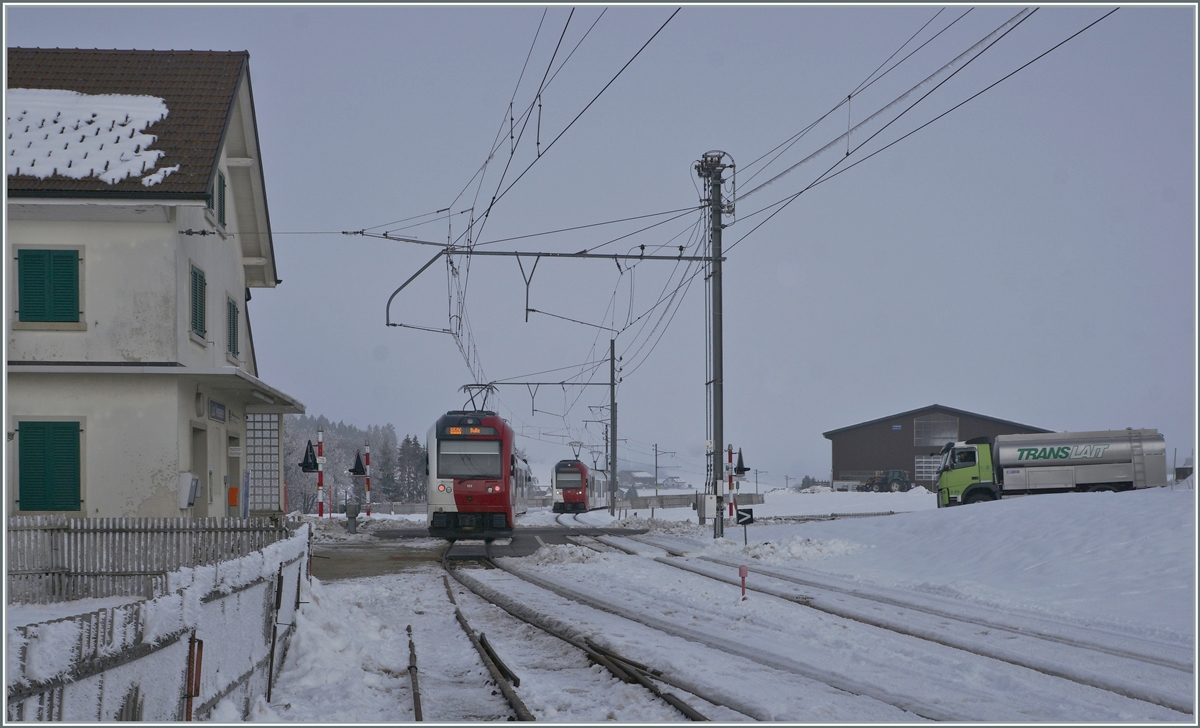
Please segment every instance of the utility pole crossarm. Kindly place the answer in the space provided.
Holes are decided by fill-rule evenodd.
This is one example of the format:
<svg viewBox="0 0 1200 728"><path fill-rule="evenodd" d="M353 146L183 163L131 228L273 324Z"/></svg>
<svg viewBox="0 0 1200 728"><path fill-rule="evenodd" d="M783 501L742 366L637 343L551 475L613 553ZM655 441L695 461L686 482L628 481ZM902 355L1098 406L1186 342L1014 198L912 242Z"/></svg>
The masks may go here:
<svg viewBox="0 0 1200 728"><path fill-rule="evenodd" d="M700 262L712 260L710 256L657 255L649 254L613 254L591 253L582 251L575 253L549 252L469 250L465 248L449 248L446 252L453 254L467 254L475 256L538 257L545 258L552 258L622 260L655 260Z"/></svg>

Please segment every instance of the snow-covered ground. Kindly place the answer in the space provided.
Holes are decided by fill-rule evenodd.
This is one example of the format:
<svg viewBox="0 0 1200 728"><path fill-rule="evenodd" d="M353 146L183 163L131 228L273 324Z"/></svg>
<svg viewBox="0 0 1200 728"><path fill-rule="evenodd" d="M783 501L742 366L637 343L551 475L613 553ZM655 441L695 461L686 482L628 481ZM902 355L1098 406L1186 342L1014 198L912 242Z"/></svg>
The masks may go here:
<svg viewBox="0 0 1200 728"><path fill-rule="evenodd" d="M532 577L558 594L499 570L470 570L467 575L633 659L658 667L723 705L714 705L670 688L716 721L911 722L925 718L995 722L1064 721L1194 723L1196 592L1195 493L1185 485L1139 492L1045 495L939 510L929 493L767 493L748 529L727 525L724 539L713 540L711 524L700 527L691 508L639 512L615 521L605 511L586 514L579 520L598 525L649 527L646 538L611 540L641 555L550 545L523 559L501 559L504 569ZM413 720L408 661L408 625L417 656L425 721L501 721L510 714L456 620L438 563L414 563L394 575L315 583L269 705L260 699L250 719L261 721L403 722ZM617 681L574 649L511 617L449 580L463 613L523 681L516 691L539 720L555 722L676 722L684 718L639 687ZM351 536L334 519L318 529L318 539L370 542L379 528L423 528L421 516L375 516ZM955 631L927 613L855 605L852 593L979 620L973 629ZM908 632L933 631L934 643L821 611L825 603L832 609L860 609L871 620L898 620ZM1123 649L1153 653L1162 659L1130 677L1120 661ZM1024 649L1021 636L1005 626L1051 634L1058 641ZM742 602L735 565L749 566L748 586L764 588ZM1081 684L1106 678L1132 681L1122 694ZM524 525L554 525L554 513L538 508L521 519ZM795 516L889 512L894 515L804 521ZM782 575L843 589L835 593L779 580ZM415 552L439 547L435 539L399 541ZM811 610L779 597L790 589L817 608ZM1005 660L1008 653L1049 668L1030 669ZM1110 646L1104 654L1080 650L1078 640ZM598 606L580 606L569 594L596 598ZM694 572L673 569L668 562L687 562ZM667 557L657 544L688 556ZM993 657L974 654L975 642ZM712 572L724 583L693 573Z"/></svg>

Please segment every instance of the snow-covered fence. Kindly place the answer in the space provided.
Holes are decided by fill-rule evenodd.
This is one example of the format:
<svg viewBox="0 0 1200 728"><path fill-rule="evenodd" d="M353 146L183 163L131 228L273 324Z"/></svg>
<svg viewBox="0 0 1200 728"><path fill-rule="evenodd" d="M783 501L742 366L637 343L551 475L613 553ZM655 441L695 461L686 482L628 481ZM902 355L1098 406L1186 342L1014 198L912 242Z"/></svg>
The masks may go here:
<svg viewBox="0 0 1200 728"><path fill-rule="evenodd" d="M617 501L617 507L624 509L671 508L681 508L694 506L697 498L696 494L677 494L673 495L646 496ZM762 494L748 493L738 493L736 497L739 507L764 503ZM725 497L728 503L731 495L726 492Z"/></svg>
<svg viewBox="0 0 1200 728"><path fill-rule="evenodd" d="M75 519L62 516L11 516L7 527L8 603L44 603L113 596L137 596L153 598L161 594L166 582L166 574L180 568L206 565L244 556L288 536L286 526L270 519L208 518L93 518Z"/></svg>
<svg viewBox="0 0 1200 728"><path fill-rule="evenodd" d="M154 598L110 597L98 608L96 600L48 605L16 605L7 609L6 659L7 719L85 721L126 720L165 721L212 718L245 719L256 696L269 695L272 678L282 662L292 632L309 566L310 528L303 524L291 535L241 557L215 563L177 569L166 574L164 592ZM67 615L73 605L82 610Z"/></svg>

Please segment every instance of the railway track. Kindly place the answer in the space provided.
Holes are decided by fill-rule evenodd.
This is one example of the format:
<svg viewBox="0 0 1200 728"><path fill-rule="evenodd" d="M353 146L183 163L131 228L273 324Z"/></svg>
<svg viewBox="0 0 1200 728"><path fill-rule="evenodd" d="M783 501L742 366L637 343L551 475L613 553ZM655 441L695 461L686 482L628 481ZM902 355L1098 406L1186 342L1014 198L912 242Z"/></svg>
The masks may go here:
<svg viewBox="0 0 1200 728"><path fill-rule="evenodd" d="M908 612L890 619L880 615L881 603L852 603L851 595L819 593L811 587L777 581L765 590L758 575L763 570L756 568L756 590L799 606L893 635L891 649L903 652L911 649L903 640L918 640L929 645L921 651L946 650L969 653L988 662L965 662L953 653L937 652L936 658L950 664L965 664L997 674L989 680L1016 680L1036 690L1051 690L1017 669L1031 670L1078 685L1074 690L1059 686L1052 689L1070 691L1082 705L1093 699L1084 688L1147 704L1146 711L1157 719L1177 720L1191 714L1191 672L1143 661L1130 664L1127 657L1096 652L1083 652L1062 658L1063 644L1009 632L993 638L976 623L960 634L946 627L947 616ZM884 690L879 679L864 678L852 673L837 674L818 662L810 663L777 654L764 654L718 636L648 614L633 613L629 606L636 598L613 593L611 599L594 597L587 588L532 574L519 567L499 564L506 572L556 594L676 636L802 676L854 694L878 700L915 715L936 720L979 720L979 714L958 711L948 696L956 694L952 686L939 686L931 692L944 696L913 698L911 689ZM722 564L684 565L686 559L658 557L659 563L676 566L695 575L728 583L736 583L733 569L721 574ZM620 538L600 536L598 541L646 556L645 548L631 548ZM655 611L669 612L657 603L662 595L654 594ZM1128 672L1138 676L1133 680L1113 679ZM925 618L924 627L907 623L918 618ZM1155 712L1148 706L1156 706L1174 713ZM1112 710L1129 710L1117 701ZM1157 687L1161 679L1168 687ZM921 687L916 694L930 692Z"/></svg>
<svg viewBox="0 0 1200 728"><path fill-rule="evenodd" d="M601 666L622 682L639 685L690 721L708 721L707 717L672 693L663 692L656 683L672 684L661 671L625 657L599 644L593 637L569 633L560 625L556 626L553 621L488 588L450 564L448 558L443 558L443 567L448 575L481 598L505 611L511 616L534 627L584 653L590 662ZM498 685L506 685L501 689L519 717L521 711L528 712L512 689L511 675L492 673ZM483 567L491 569L499 568L489 555L475 560ZM460 611L455 609L465 629L469 629ZM446 588L453 603L454 599L447 579ZM535 720L531 715L521 720Z"/></svg>
<svg viewBox="0 0 1200 728"><path fill-rule="evenodd" d="M1191 673L1193 669L1190 647L1114 633L1106 630L1033 616L1018 621L1003 613L989 613L986 619L920 602L914 594L883 587L865 588L861 585L844 583L837 578L795 567L783 569L757 563L755 572L803 586L847 595L934 615L943 618L1059 643ZM742 564L729 559L692 553L650 536L629 536L630 540L645 544L676 557L696 559L735 568ZM630 549L613 546L629 554Z"/></svg>
<svg viewBox="0 0 1200 728"><path fill-rule="evenodd" d="M1191 693L1193 674L1190 664L1151 653L1153 649L1131 650L1032 629L969 618L887 593L872 593L860 587L851 588L831 586L826 579L799 577L756 564L755 577L746 589L784 599L806 608L1032 670L1189 715L1194 711ZM690 557L676 548L643 536L629 539L663 550L672 557L655 557L654 561L726 584L738 585L737 562L717 557ZM620 538L601 536L600 542L631 554L646 554L622 544Z"/></svg>
<svg viewBox="0 0 1200 728"><path fill-rule="evenodd" d="M1176 647L1093 630L1091 640L1078 625L1056 625L1074 631L1075 635L1054 634L1048 626L1014 624L957 613L925 603L915 603L913 597L888 590L875 591L835 584L819 575L800 576L768 566L756 565L753 590L793 601L828 614L930 641L1188 714L1194 713L1191 692L1193 668ZM733 585L740 581L733 573L742 564L715 556L689 557L686 553L652 538L629 537L668 552L673 558L655 558L658 562ZM633 554L612 537L600 537L604 544ZM1102 638L1119 639L1122 645L1104 644ZM1123 679L1114 676L1135 676L1137 680Z"/></svg>

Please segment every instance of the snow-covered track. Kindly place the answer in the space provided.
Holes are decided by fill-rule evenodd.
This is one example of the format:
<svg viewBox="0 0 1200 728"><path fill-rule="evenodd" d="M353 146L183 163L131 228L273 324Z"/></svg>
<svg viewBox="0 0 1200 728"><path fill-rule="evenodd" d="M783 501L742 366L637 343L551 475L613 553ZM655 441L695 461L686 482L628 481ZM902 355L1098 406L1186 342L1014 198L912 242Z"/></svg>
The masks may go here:
<svg viewBox="0 0 1200 728"><path fill-rule="evenodd" d="M639 623L661 632L709 647L728 654L734 654L764 666L803 677L853 695L872 699L892 706L911 714L932 720L953 721L970 720L970 718L933 704L891 693L877 686L843 676L833 675L828 671L799 661L762 654L739 643L643 614L630 613L607 601L599 599L567 586L544 579L497 562L492 563L509 574L562 597ZM716 704L722 704L757 718L752 709L734 707L727 701L723 702L704 696L700 696Z"/></svg>
<svg viewBox="0 0 1200 728"><path fill-rule="evenodd" d="M890 590L831 584L832 579L819 575L797 576L792 569L777 569L757 564L747 589L781 598L824 613L972 653L1187 714L1194 714L1191 665L1151 653L1160 643L1144 643L1140 649L1128 649L1133 638L1127 638L1124 650L1080 636L1082 628L1072 624L1068 634L1055 633L1053 624L1015 625L957 613L914 595L902 595ZM719 557L693 556L650 537L642 536L629 539L661 549L672 556L653 558L659 563L729 584L738 585L737 568L743 564ZM644 549L634 548L622 538L598 537L601 542L632 554L646 555Z"/></svg>
<svg viewBox="0 0 1200 728"><path fill-rule="evenodd" d="M514 682L519 685L519 680L513 675L485 641L481 635L476 635L459 608L447 580L445 584L447 594L451 602L455 607L455 616L478 653L480 658L516 716L519 721L535 721L534 717L514 690Z"/></svg>
<svg viewBox="0 0 1200 728"><path fill-rule="evenodd" d="M971 606L975 614L956 611L943 600L883 586L866 586L798 567L778 568L755 563L755 572L804 586L840 593L978 626L1042 639L1176 670L1191 674L1193 670L1192 647L1114 632L1102 628L1057 620L1047 616L1024 613L1019 616L976 605ZM742 564L731 559L691 553L644 534L627 537L631 540L649 545L678 557L691 557L735 568Z"/></svg>
<svg viewBox="0 0 1200 728"><path fill-rule="evenodd" d="M675 578L665 572L677 571L662 563L662 575L638 567L634 579L606 582L598 592L592 580L600 573L612 573L610 566L591 573L585 568L528 568L521 559L501 559L496 564L506 572L561 597L743 660L838 690L853 698L866 699L932 720L974 721L981 720L1184 720L1187 713L1091 685L1041 673L1028 668L860 622L809 610L809 616L796 612L796 602L771 596L754 600L749 608L737 607L720 595L726 587L706 587L709 578L694 574ZM626 541L636 548L643 563L655 564L651 547ZM896 669L896 664L920 665L928 673ZM600 537L610 544L620 539Z"/></svg>
<svg viewBox="0 0 1200 728"><path fill-rule="evenodd" d="M515 618L533 626L585 653L590 661L603 667L618 679L628 683L637 683L691 721L708 721L706 717L673 694L663 692L653 683L657 681L672 684L660 671L624 657L599 645L585 637L581 641L550 624L545 617L514 602L461 572L458 568L452 568L447 560L443 559L443 566L448 574L476 595L502 609ZM477 560L487 567L496 568L495 562L487 557ZM465 626L465 621L456 605L456 613ZM453 603L454 599L447 581L447 591ZM521 704L521 708L528 716L528 710ZM530 714L525 720L536 720Z"/></svg>

